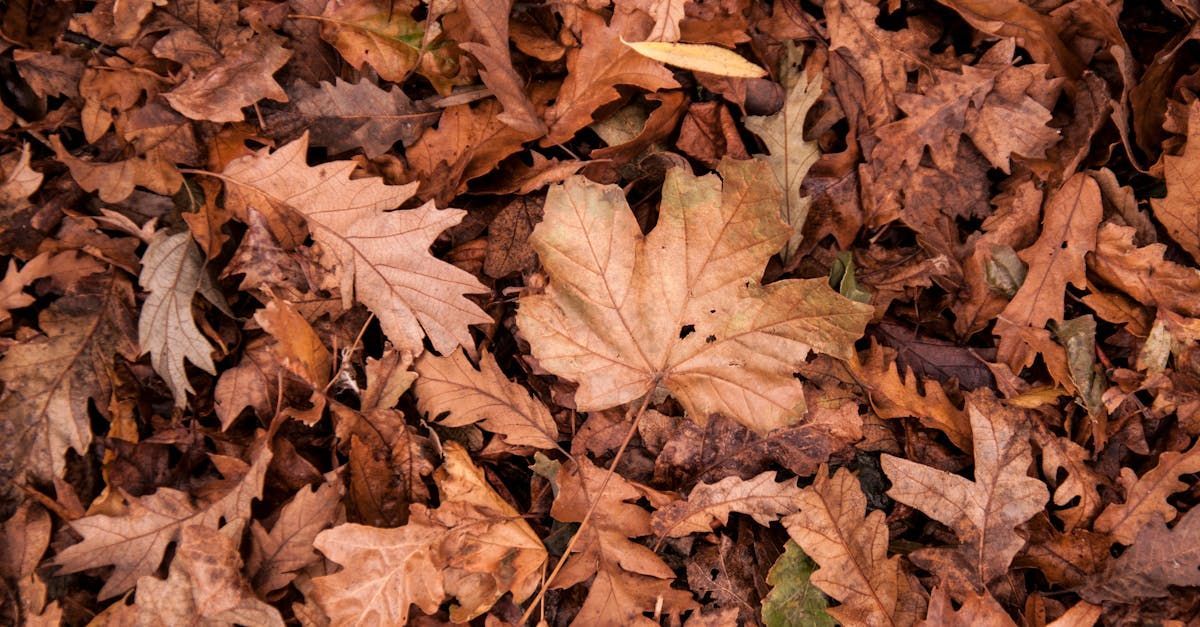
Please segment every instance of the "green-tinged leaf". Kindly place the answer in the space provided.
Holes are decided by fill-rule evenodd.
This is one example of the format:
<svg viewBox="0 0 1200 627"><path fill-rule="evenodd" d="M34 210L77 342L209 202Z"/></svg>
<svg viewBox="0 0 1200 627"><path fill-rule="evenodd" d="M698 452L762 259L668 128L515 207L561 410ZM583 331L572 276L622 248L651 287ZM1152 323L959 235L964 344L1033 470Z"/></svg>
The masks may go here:
<svg viewBox="0 0 1200 627"><path fill-rule="evenodd" d="M816 627L833 627L837 623L825 612L829 602L822 593L810 583L810 578L816 566L793 540L788 540L784 551L767 574L767 583L773 587L765 599L762 610L762 617L767 627L791 627L795 626Z"/></svg>

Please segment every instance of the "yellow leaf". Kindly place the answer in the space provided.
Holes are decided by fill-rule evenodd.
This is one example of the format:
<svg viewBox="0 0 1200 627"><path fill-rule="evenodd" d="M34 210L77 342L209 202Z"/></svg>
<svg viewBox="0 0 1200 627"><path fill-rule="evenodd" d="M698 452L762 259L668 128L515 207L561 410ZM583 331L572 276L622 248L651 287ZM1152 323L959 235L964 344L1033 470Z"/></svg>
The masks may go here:
<svg viewBox="0 0 1200 627"><path fill-rule="evenodd" d="M711 74L736 78L760 78L768 74L765 70L749 62L733 51L709 44L693 44L662 42L622 42L640 54L647 57L666 64L690 70Z"/></svg>

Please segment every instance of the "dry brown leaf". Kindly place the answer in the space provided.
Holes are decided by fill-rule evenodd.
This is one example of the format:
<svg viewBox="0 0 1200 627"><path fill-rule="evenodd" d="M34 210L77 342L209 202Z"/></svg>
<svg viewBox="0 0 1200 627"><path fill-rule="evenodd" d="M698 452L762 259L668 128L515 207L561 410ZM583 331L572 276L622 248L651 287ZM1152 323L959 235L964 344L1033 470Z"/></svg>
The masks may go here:
<svg viewBox="0 0 1200 627"><path fill-rule="evenodd" d="M213 284L204 267L204 259L193 242L189 232L172 235L160 232L148 247L142 259L143 269L138 282L149 294L143 305L138 323L138 336L142 353L150 353L153 366L172 390L176 407L184 407L187 403L187 393L193 391L185 370L185 359L210 374L217 374L210 354L212 347L196 326L192 311L192 302L197 292L231 316L223 297Z"/></svg>
<svg viewBox="0 0 1200 627"><path fill-rule="evenodd" d="M545 113L550 133L541 143L547 146L561 143L573 137L577 131L592 123L593 111L619 98L618 85L631 85L650 91L680 87L671 73L658 62L642 55L622 43L619 21L623 16L619 12L612 25L606 25L602 17L585 11L580 17L583 34L581 47L567 52L568 75L561 87L554 106Z"/></svg>
<svg viewBox="0 0 1200 627"><path fill-rule="evenodd" d="M867 513L867 501L856 477L843 467L831 478L825 467L818 471L813 484L802 490L798 500L799 512L784 518L783 524L793 539L821 567L811 575L811 583L842 604L828 609L829 616L845 624L912 626L924 613L925 600L900 566L900 557L887 558L888 534L884 513L878 510Z"/></svg>
<svg viewBox="0 0 1200 627"><path fill-rule="evenodd" d="M1143 597L1162 597L1170 594L1169 586L1200 586L1200 513L1194 509L1183 516L1173 528L1168 529L1160 516L1156 513L1139 529L1129 548L1102 573L1095 575L1079 593L1084 599L1096 603L1108 601L1131 602Z"/></svg>
<svg viewBox="0 0 1200 627"><path fill-rule="evenodd" d="M1045 203L1042 233L1033 245L1021 251L1018 256L1029 266L1024 282L999 317L994 333L1001 337L998 346L998 361L1006 363L1016 374L1033 362L1034 353L1022 335L1026 328L1042 329L1048 321L1062 322L1064 311L1064 296L1067 286L1085 287L1085 256L1095 248L1103 208L1098 185L1093 178L1081 173L1071 177Z"/></svg>
<svg viewBox="0 0 1200 627"><path fill-rule="evenodd" d="M338 78L333 83L323 82L314 87L304 82L295 82L288 90L294 106L269 117L268 122L276 138L307 129L313 145L327 147L333 153L347 152L359 148L371 159L389 151L397 140L406 146L416 141L424 130L438 120L439 113L412 102L399 87L386 90L365 79L353 84Z"/></svg>
<svg viewBox="0 0 1200 627"><path fill-rule="evenodd" d="M135 157L127 160L109 163L81 159L74 156L63 146L59 137L55 135L49 139L57 158L66 164L75 180L84 190L97 192L102 201L113 203L123 201L134 192L134 188L140 186L160 194L169 195L178 190L183 181L182 177L172 164L153 157L147 158Z"/></svg>
<svg viewBox="0 0 1200 627"><path fill-rule="evenodd" d="M1054 511L1054 515L1064 522L1066 531L1087 525L1098 512L1102 503L1098 489L1104 483L1102 477L1088 466L1088 451L1071 440L1051 434L1042 429L1037 429L1034 434L1042 453L1042 467L1044 476L1052 478L1060 476L1058 471L1066 471L1066 477L1057 483L1053 497L1054 504L1058 506Z"/></svg>
<svg viewBox="0 0 1200 627"><path fill-rule="evenodd" d="M485 350L481 355L478 371L461 351L456 351L444 358L425 353L414 365L418 376L414 387L419 409L429 417L448 427L459 427L479 423L481 428L501 435L506 443L513 446L530 446L547 449L558 448L558 430L553 418L545 406L520 385L507 379L490 353Z"/></svg>
<svg viewBox="0 0 1200 627"><path fill-rule="evenodd" d="M875 412L882 418L917 417L925 426L943 431L956 445L965 450L969 450L970 434L970 424L967 416L950 401L940 383L934 380L923 382L923 392L916 375L905 368L903 379L899 365L879 344L873 344L866 355L865 360L856 356L848 362L855 380L867 390Z"/></svg>
<svg viewBox="0 0 1200 627"><path fill-rule="evenodd" d="M6 210L15 210L27 204L29 197L41 186L44 176L30 166L31 153L29 144L23 144L20 152L7 154L0 158L0 208Z"/></svg>
<svg viewBox="0 0 1200 627"><path fill-rule="evenodd" d="M655 552L631 539L652 534L650 512L630 502L647 496L647 490L615 474L603 491L599 490L607 473L580 456L581 465L558 472L559 492L550 512L556 520L566 523L577 523L583 521L592 500L599 500L588 526L580 529L580 537L559 574L550 584L552 588L567 588L590 580L586 600L572 623L574 627L639 625L643 626L659 624L646 618L644 612L661 609L663 613L677 615L694 604L689 593L670 587L675 574Z"/></svg>
<svg viewBox="0 0 1200 627"><path fill-rule="evenodd" d="M1110 533L1118 541L1127 545L1133 542L1142 528L1156 519L1169 522L1177 516L1176 508L1166 501L1173 493L1187 489L1188 485L1179 476L1200 472L1200 442L1184 453L1170 451L1160 454L1156 467L1139 477L1129 468L1121 468L1120 482L1124 490L1124 502L1109 504L1096 520L1094 527L1096 531Z"/></svg>
<svg viewBox="0 0 1200 627"><path fill-rule="evenodd" d="M1178 156L1165 155L1162 160L1167 189L1166 198L1151 200L1155 216L1175 241L1192 255L1193 259L1200 261L1200 196L1192 185L1200 174L1200 102L1193 102L1188 111L1188 141L1182 154Z"/></svg>
<svg viewBox="0 0 1200 627"><path fill-rule="evenodd" d="M289 100L286 92L271 76L289 60L292 52L282 47L283 39L270 35L259 35L246 43L228 51L222 61L187 79L180 85L163 96L172 107L191 119L218 122L236 122L244 119L242 108L253 104L265 98L282 102Z"/></svg>
<svg viewBox="0 0 1200 627"><path fill-rule="evenodd" d="M286 301L276 299L268 303L266 307L257 311L254 316L255 321L268 333L276 339L274 349L280 360L282 366L299 377L319 392L323 392L329 381L333 366L332 357L320 338L306 320L297 312L295 307Z"/></svg>
<svg viewBox="0 0 1200 627"><path fill-rule="evenodd" d="M295 578L298 572L319 559L313 543L318 534L333 523L340 507L340 487L332 483L322 483L313 490L306 487L299 490L294 497L280 508L278 517L273 524L269 533L257 520L253 521L250 528L252 537L251 551L246 566L256 590L262 594L268 594L285 586Z"/></svg>
<svg viewBox="0 0 1200 627"><path fill-rule="evenodd" d="M597 185L577 176L551 190L545 205L545 220L534 230L533 243L552 280L544 295L522 297L517 322L541 367L580 384L574 400L581 411L601 410L628 402L663 386L677 398L693 420L703 423L712 412L728 415L761 433L796 422L803 413L803 386L791 376L811 349L844 358L870 318L871 308L835 294L824 279L782 281L761 287L758 283L764 262L788 240L789 230L778 217L779 191L761 162L722 162L723 182L714 175L696 177L678 169L668 172L657 227L644 237L619 187Z"/></svg>
<svg viewBox="0 0 1200 627"><path fill-rule="evenodd" d="M44 334L8 347L0 364L0 379L6 383L0 401L0 483L19 482L25 475L45 482L62 475L66 467L64 456L69 448L85 455L92 440L89 399L103 404L112 390L110 373L117 355L133 360L137 351L134 339L134 298L130 283L114 270L82 284L78 292L58 299L39 315L39 325Z"/></svg>
<svg viewBox="0 0 1200 627"><path fill-rule="evenodd" d="M363 303L378 317L386 335L395 344L416 354L423 352L422 339L427 335L436 350L446 355L458 345L473 345L467 326L492 322L491 318L463 295L488 291L472 275L432 257L427 249L443 230L459 222L466 212L459 210L437 210L431 202L411 210L391 211L411 198L416 186L386 186L377 178L350 179L356 164L350 161L333 161L312 168L306 164L307 135L269 154L266 150L230 163L222 175L229 193L241 194L243 204L265 212L292 211L303 217L314 237L336 266L344 307L348 308L353 299Z"/></svg>
<svg viewBox="0 0 1200 627"><path fill-rule="evenodd" d="M768 525L782 516L794 513L797 507L800 491L791 480L776 483L776 471L768 471L745 481L737 477L728 477L712 484L699 484L691 490L686 501L676 501L654 512L650 525L658 537L681 537L696 533L712 532L716 527L727 524L729 515L735 512L748 515L761 525Z"/></svg>
<svg viewBox="0 0 1200 627"><path fill-rule="evenodd" d="M1161 307L1185 316L1200 317L1200 302L1191 296L1200 291L1200 269L1165 260L1166 245L1155 243L1139 248L1134 242L1135 228L1107 222L1100 227L1095 251L1088 256L1088 267L1106 282L1123 291L1147 306Z"/></svg>
<svg viewBox="0 0 1200 627"><path fill-rule="evenodd" d="M251 502L262 495L264 479L273 454L264 437L259 438L248 464L236 458L212 455L212 460L226 478L213 483L210 500L197 502L185 492L163 487L148 495L140 497L126 496L127 510L118 515L96 514L72 521L71 526L84 540L59 552L53 562L64 573L72 573L111 565L115 567L98 595L101 600L118 596L135 585L139 579L156 571L169 544L179 541L182 530L195 525L216 529L222 521L239 526L249 519Z"/></svg>
<svg viewBox="0 0 1200 627"><path fill-rule="evenodd" d="M283 627L284 623L278 610L256 597L241 574L242 562L236 542L227 535L230 528L220 531L202 525L192 525L184 528L180 534L180 543L165 581L150 575L138 579L135 605L116 602L92 624L113 625L226 625L237 624L270 627Z"/></svg>
<svg viewBox="0 0 1200 627"><path fill-rule="evenodd" d="M1059 76L1077 77L1081 71L1081 62L1074 52L1058 36L1059 28L1053 21L1019 0L937 0L942 4L954 9L969 23L976 28L991 35L1016 38L1023 47L1029 50L1037 61L1051 65Z"/></svg>
<svg viewBox="0 0 1200 627"><path fill-rule="evenodd" d="M804 127L808 112L822 94L823 88L821 77L809 79L803 68L793 68L789 58L786 67L788 71L783 80L789 86L783 107L772 116L750 116L745 119L745 126L761 138L769 153L765 159L771 166L772 171L784 194L781 217L794 230L783 250L783 260L785 265L795 253L803 237L803 229L812 200L802 194L801 185L809 170L821 155L816 142L806 141Z"/></svg>
<svg viewBox="0 0 1200 627"><path fill-rule="evenodd" d="M1015 528L1043 509L1049 497L1046 485L1026 475L1033 460L1029 437L1028 417L1023 411L1006 407L982 394L975 394L968 400L967 413L971 422L975 465L974 482L944 471L886 454L881 457L882 467L893 485L887 494L894 499L916 508L955 531L979 590L1006 572L1013 558L1026 542Z"/></svg>
<svg viewBox="0 0 1200 627"><path fill-rule="evenodd" d="M919 625L926 627L1016 627L1016 624L992 595L986 591L981 594L973 594L964 599L957 610L952 607L950 595L944 587L936 587L930 596L928 612L925 620Z"/></svg>
<svg viewBox="0 0 1200 627"><path fill-rule="evenodd" d="M512 6L512 0L462 0L461 6L468 16L475 31L482 41L478 43L462 43L461 48L479 60L485 66L480 71L480 78L505 109L497 118L523 135L535 138L545 134L547 129L525 92L525 82L514 70L509 50L509 16Z"/></svg>
<svg viewBox="0 0 1200 627"><path fill-rule="evenodd" d="M449 595L460 602L451 612L453 622L465 622L485 612L502 596L511 591L515 602L521 602L537 587L547 554L539 539L514 508L495 494L461 445L447 443L445 465L435 474L443 503L434 511L415 504L409 524L392 530L347 523L318 534L314 545L327 557L345 567L342 571L313 580L315 597L335 624L406 624L411 604L416 604L425 614L432 614Z"/></svg>

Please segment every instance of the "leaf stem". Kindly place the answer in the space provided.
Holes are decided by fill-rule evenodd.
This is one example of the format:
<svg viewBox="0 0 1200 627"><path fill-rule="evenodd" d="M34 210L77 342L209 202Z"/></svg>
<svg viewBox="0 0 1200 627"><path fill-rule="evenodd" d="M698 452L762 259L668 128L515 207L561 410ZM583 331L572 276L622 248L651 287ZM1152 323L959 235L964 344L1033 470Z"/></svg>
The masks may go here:
<svg viewBox="0 0 1200 627"><path fill-rule="evenodd" d="M621 444L608 468L607 472L584 517L579 526L564 550L562 557L540 587L538 593L523 614L520 623L526 625L533 612L540 604L554 579L570 557L573 549L585 530L600 502L603 493L610 481L647 408L653 391L657 384L650 387L639 406L627 432ZM582 473L582 467L577 462L576 467L576 473ZM586 487L586 480L581 478L581 484Z"/></svg>

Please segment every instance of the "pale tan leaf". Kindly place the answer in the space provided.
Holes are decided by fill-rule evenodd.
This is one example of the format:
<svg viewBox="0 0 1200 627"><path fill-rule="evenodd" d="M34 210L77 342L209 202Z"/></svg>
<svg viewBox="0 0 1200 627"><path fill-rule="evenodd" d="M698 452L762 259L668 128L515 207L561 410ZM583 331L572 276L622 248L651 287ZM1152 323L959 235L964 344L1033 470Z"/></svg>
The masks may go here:
<svg viewBox="0 0 1200 627"><path fill-rule="evenodd" d="M196 326L192 311L192 301L198 291L212 303L224 303L205 270L203 257L194 244L188 232L173 235L160 234L151 242L142 258L143 269L138 282L149 294L143 305L138 322L138 336L142 353L150 353L153 366L173 392L176 407L184 407L187 402L187 393L193 391L186 374L185 359L210 374L217 374L211 355L212 346Z"/></svg>
<svg viewBox="0 0 1200 627"><path fill-rule="evenodd" d="M432 419L436 419L442 414L447 414L439 423L453 428L478 423L483 429L502 435L506 443L516 446L532 446L540 448L557 448L558 431L555 423L547 408L520 385L507 379L489 352L482 351L479 371L472 366L462 351L455 351L445 358L426 353L416 362L415 369L419 376L414 387L419 409Z"/></svg>
<svg viewBox="0 0 1200 627"><path fill-rule="evenodd" d="M727 524L729 515L734 512L748 515L761 525L768 525L781 516L794 513L798 506L800 491L792 480L775 483L776 471L766 471L746 481L733 475L713 484L700 484L693 488L686 501L676 501L654 512L651 524L656 534L661 537L681 537L694 533L712 532L718 526Z"/></svg>
<svg viewBox="0 0 1200 627"><path fill-rule="evenodd" d="M349 178L355 167L354 161L332 161L312 168L305 163L308 140L307 135L268 154L266 150L230 163L222 174L230 194L241 195L239 202L265 212L293 212L305 219L314 238L334 260L345 308L356 298L377 315L387 337L399 347L420 355L426 334L439 353L447 354L459 345L473 345L468 325L489 323L493 320L463 294L487 292L473 275L431 256L428 248L443 230L458 223L467 212L453 209L439 210L430 202L411 210L391 211L411 198L416 186L385 186L379 178ZM275 236L297 243L304 239L286 231Z"/></svg>
<svg viewBox="0 0 1200 627"><path fill-rule="evenodd" d="M1194 259L1200 262L1200 197L1195 188L1195 182L1200 174L1200 103L1193 102L1188 111L1188 140L1183 153L1179 156L1165 155L1163 159L1163 171L1166 180L1167 194L1165 198L1151 200L1155 216L1176 242L1191 254Z"/></svg>
<svg viewBox="0 0 1200 627"><path fill-rule="evenodd" d="M882 466L892 484L889 496L920 511L953 529L962 543L961 548L980 587L1008 571L1012 559L1026 542L1015 528L1043 509L1050 495L1044 483L1027 475L1032 462L1028 418L1023 411L1007 407L981 393L968 399L967 412L971 422L975 463L974 482L944 471L886 454L881 457Z"/></svg>
<svg viewBox="0 0 1200 627"><path fill-rule="evenodd" d="M601 410L631 401L661 385L673 393L693 419L703 423L711 413L723 413L762 433L797 421L805 410L802 384L792 376L811 349L845 358L870 317L872 308L833 293L825 279L789 280L759 286L764 263L788 240L789 230L778 217L780 192L764 162L724 161L719 168L724 181L711 174L699 178L676 168L667 174L657 227L644 237L619 187L598 185L578 176L551 190L545 204L545 220L534 230L533 243L552 281L544 294L522 297L516 321L542 368L580 384L574 400L581 411Z"/></svg>
<svg viewBox="0 0 1200 627"><path fill-rule="evenodd" d="M261 497L265 475L273 455L264 436L254 446L251 465L234 458L212 455L212 460L226 477L216 485L223 488L208 502L196 502L186 493L170 488L160 488L151 494L140 497L127 496L128 510L118 515L98 514L72 521L71 526L84 540L59 552L52 564L62 567L61 573L72 573L111 565L116 567L107 578L99 594L101 600L112 598L133 587L138 579L157 570L170 543L178 541L183 529L195 524L216 530L221 523L242 525L249 518L251 502Z"/></svg>
<svg viewBox="0 0 1200 627"><path fill-rule="evenodd" d="M656 41L623 42L641 55L666 64L694 71L735 78L760 78L767 75L766 70L751 63L735 52L721 47L709 44L693 44Z"/></svg>

